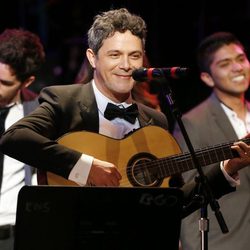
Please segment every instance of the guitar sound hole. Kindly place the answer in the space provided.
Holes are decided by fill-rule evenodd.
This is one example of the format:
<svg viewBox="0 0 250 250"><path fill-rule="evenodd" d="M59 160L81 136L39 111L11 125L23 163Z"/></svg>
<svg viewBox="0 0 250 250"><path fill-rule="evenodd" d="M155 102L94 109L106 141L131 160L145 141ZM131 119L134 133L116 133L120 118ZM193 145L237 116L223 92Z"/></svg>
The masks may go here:
<svg viewBox="0 0 250 250"><path fill-rule="evenodd" d="M128 164L127 171L127 175L128 179L133 186L152 187L157 187L161 185L163 180L156 178L157 174L155 171L157 169L150 162L153 160L157 159L156 157L149 153L138 153L131 158Z"/></svg>

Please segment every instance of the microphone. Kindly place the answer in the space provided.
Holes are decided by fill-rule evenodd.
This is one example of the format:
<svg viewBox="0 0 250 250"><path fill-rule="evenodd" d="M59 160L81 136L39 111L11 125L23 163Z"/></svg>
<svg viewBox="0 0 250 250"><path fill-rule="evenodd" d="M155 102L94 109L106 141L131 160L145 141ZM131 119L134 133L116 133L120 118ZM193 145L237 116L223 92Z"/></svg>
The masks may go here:
<svg viewBox="0 0 250 250"><path fill-rule="evenodd" d="M187 76L187 74L189 70L188 68L180 67L171 67L169 68L141 68L137 69L132 72L132 76L135 81L143 82L144 81L150 81L154 79L166 78L168 77L177 79L183 77Z"/></svg>

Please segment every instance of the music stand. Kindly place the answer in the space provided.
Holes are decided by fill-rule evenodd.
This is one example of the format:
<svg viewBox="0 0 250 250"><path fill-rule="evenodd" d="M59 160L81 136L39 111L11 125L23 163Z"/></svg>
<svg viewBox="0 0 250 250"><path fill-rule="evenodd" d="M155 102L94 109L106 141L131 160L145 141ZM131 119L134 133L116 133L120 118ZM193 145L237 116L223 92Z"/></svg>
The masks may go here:
<svg viewBox="0 0 250 250"><path fill-rule="evenodd" d="M15 237L14 250L73 250L98 250L118 250L159 249L163 247L166 249L178 250L182 208L183 204L183 194L181 190L173 188L120 188L82 187L63 186L24 186L19 193L18 200Z"/></svg>

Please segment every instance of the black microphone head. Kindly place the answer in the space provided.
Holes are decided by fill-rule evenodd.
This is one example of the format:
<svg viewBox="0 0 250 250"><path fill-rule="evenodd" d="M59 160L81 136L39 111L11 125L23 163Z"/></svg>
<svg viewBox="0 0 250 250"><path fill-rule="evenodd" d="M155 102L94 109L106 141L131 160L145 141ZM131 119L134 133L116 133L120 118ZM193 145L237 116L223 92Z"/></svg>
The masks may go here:
<svg viewBox="0 0 250 250"><path fill-rule="evenodd" d="M132 76L135 81L141 82L155 80L157 79L172 78L176 79L187 76L189 70L188 68L180 67L170 67L168 68L141 68L137 69L132 72Z"/></svg>
<svg viewBox="0 0 250 250"><path fill-rule="evenodd" d="M140 69L136 69L132 72L132 76L135 81L142 82L147 80L147 68L138 68Z"/></svg>

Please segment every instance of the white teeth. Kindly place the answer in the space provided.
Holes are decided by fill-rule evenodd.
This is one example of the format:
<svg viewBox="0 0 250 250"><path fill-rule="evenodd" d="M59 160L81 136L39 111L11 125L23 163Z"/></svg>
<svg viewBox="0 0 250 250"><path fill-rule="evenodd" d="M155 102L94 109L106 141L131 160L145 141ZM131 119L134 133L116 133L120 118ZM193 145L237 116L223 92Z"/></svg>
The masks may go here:
<svg viewBox="0 0 250 250"><path fill-rule="evenodd" d="M242 75L238 76L237 76L233 78L232 77L232 81L237 82L242 81L245 77Z"/></svg>

